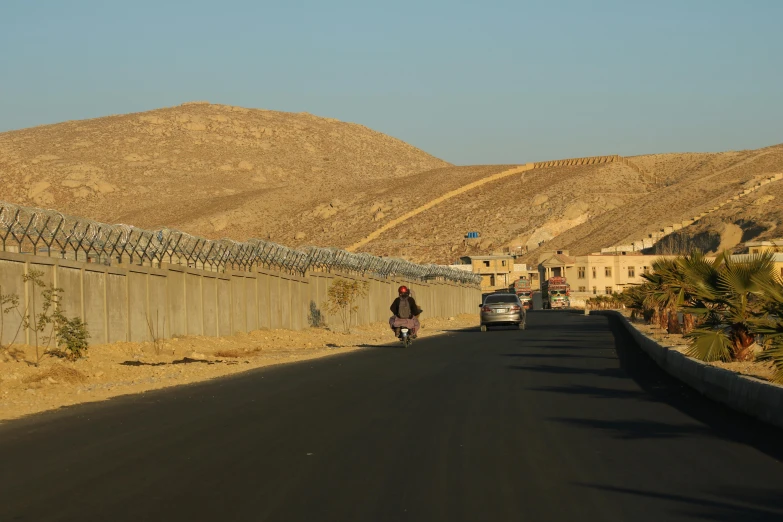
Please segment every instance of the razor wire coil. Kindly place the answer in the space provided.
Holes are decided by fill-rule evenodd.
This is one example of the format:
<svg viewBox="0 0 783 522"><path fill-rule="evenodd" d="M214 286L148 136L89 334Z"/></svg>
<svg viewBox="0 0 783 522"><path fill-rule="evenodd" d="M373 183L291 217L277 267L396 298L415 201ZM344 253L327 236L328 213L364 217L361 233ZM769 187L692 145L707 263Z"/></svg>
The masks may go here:
<svg viewBox="0 0 783 522"><path fill-rule="evenodd" d="M240 242L225 238L213 240L165 227L154 230L148 230L125 224L108 224L85 218L71 216L52 210L33 208L0 201L0 246L4 251L51 256L110 265L114 262L154 266L166 263L213 271L237 270L248 271L262 267L303 275L309 271L339 271L383 278L400 278L423 281L438 280L469 285L478 285L481 281L481 275L434 264L421 265L397 258L379 257L364 253L357 254L331 247L327 248L311 246L298 250L270 241L255 238Z"/></svg>

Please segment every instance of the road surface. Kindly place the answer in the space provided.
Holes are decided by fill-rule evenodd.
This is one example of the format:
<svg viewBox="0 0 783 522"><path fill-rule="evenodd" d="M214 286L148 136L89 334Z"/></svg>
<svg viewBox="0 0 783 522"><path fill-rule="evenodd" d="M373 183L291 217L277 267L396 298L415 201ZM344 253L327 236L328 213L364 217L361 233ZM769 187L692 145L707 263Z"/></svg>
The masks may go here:
<svg viewBox="0 0 783 522"><path fill-rule="evenodd" d="M527 330L456 331L438 338L422 339L407 351L398 347L367 347L357 353L256 371L223 380L67 409L0 425L0 521L15 521L346 521L669 521L692 520L740 521L783 520L783 437L780 432L715 405L662 374L636 347L613 318L558 311L531 312Z"/></svg>

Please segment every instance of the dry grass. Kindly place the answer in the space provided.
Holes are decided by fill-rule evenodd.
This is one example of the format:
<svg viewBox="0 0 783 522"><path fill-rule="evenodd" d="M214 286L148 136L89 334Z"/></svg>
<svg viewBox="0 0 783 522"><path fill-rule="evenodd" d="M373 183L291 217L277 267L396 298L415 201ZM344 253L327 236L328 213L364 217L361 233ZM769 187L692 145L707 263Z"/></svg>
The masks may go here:
<svg viewBox="0 0 783 522"><path fill-rule="evenodd" d="M50 378L57 382L64 382L70 384L76 384L87 381L87 377L75 368L68 367L56 364L40 372L27 376L22 379L22 383L29 384L42 382Z"/></svg>

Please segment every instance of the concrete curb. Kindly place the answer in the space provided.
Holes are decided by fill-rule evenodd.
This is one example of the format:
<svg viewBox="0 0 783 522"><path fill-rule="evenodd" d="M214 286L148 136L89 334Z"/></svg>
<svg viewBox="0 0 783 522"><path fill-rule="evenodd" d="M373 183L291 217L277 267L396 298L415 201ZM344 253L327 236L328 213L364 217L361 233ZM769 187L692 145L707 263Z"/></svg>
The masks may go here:
<svg viewBox="0 0 783 522"><path fill-rule="evenodd" d="M641 348L646 353L665 371L702 394L733 409L779 427L783 428L783 386L770 383L707 364L670 349L640 331L621 313L614 311L591 311L590 314L613 316L617 317Z"/></svg>

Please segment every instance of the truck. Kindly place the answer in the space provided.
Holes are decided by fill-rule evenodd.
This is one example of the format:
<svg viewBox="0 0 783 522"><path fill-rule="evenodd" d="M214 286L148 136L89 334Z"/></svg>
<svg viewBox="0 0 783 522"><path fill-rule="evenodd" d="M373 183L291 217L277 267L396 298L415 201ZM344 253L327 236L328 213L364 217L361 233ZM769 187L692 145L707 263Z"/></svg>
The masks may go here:
<svg viewBox="0 0 783 522"><path fill-rule="evenodd" d="M530 283L527 277L523 276L512 284L511 290L515 293L523 304L528 309L532 309L533 303L532 297L533 293Z"/></svg>
<svg viewBox="0 0 783 522"><path fill-rule="evenodd" d="M567 282L565 277L552 277L545 281L542 287L542 301L544 309L567 308L570 306L570 286Z"/></svg>

